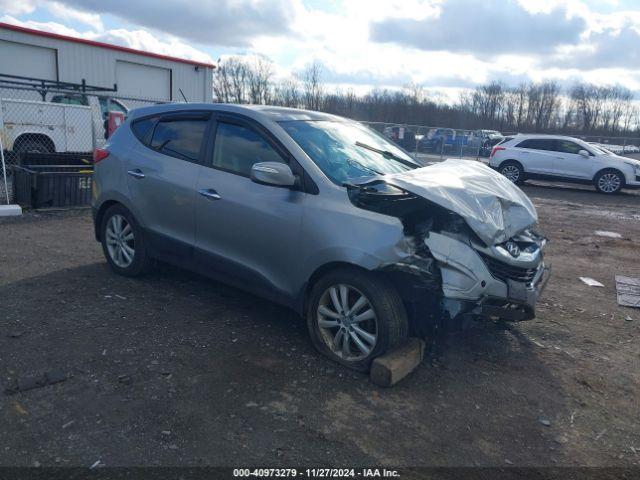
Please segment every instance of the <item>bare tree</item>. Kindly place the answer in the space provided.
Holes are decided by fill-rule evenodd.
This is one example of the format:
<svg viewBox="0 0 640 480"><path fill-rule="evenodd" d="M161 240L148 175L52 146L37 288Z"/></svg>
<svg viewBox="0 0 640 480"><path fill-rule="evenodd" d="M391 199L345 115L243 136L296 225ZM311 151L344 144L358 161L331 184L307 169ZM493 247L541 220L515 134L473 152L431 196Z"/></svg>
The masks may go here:
<svg viewBox="0 0 640 480"><path fill-rule="evenodd" d="M276 84L274 88L274 103L281 106L292 107L298 107L302 106L302 95L299 83L295 78L288 78Z"/></svg>
<svg viewBox="0 0 640 480"><path fill-rule="evenodd" d="M632 105L633 99L633 94L629 89L619 86L614 86L612 89L612 96L610 108L611 110L611 133L615 133L620 130L627 130L628 125L624 121L623 119L626 115L626 113Z"/></svg>
<svg viewBox="0 0 640 480"><path fill-rule="evenodd" d="M425 97L425 92L423 86L414 82L412 82L403 87L408 97L413 104L418 105L422 103Z"/></svg>
<svg viewBox="0 0 640 480"><path fill-rule="evenodd" d="M517 103L514 126L516 130L518 130L523 127L526 116L526 112L528 108L527 97L527 92L529 88L526 83L522 83L515 91L515 95L517 100Z"/></svg>
<svg viewBox="0 0 640 480"><path fill-rule="evenodd" d="M472 97L472 111L486 122L486 126L497 127L499 123L499 117L502 110L505 93L503 85L497 82L493 82L479 87L474 90Z"/></svg>
<svg viewBox="0 0 640 480"><path fill-rule="evenodd" d="M249 68L245 59L238 56L228 57L219 61L214 78L214 91L219 101L231 103L249 103L249 89L248 84Z"/></svg>
<svg viewBox="0 0 640 480"><path fill-rule="evenodd" d="M273 74L273 63L266 57L261 55L252 58L247 61L247 84L250 103L257 104L266 104L270 103L271 97L271 85Z"/></svg>
<svg viewBox="0 0 640 480"><path fill-rule="evenodd" d="M454 128L494 128L509 132L526 131L577 133L596 135L626 134L639 131L640 113L631 91L621 86L597 86L580 82L564 92L556 82L524 83L515 88L509 88L496 81L461 93L454 106L432 94L428 96L423 88L415 83L409 84L400 89L373 89L363 95L358 95L352 90L340 90L326 91L322 81L322 64L318 61L310 62L298 78L275 79L273 63L264 56L233 56L219 60L214 79L213 90L219 102L272 104L321 110L362 120L413 125L444 126Z"/></svg>
<svg viewBox="0 0 640 480"><path fill-rule="evenodd" d="M231 102L231 81L229 71L226 65L226 61L223 62L220 58L214 74L213 83L213 90L218 102L227 103Z"/></svg>
<svg viewBox="0 0 640 480"><path fill-rule="evenodd" d="M304 71L303 79L305 103L307 108L313 110L321 110L323 92L323 86L321 80L323 66L319 61L315 60L307 65Z"/></svg>

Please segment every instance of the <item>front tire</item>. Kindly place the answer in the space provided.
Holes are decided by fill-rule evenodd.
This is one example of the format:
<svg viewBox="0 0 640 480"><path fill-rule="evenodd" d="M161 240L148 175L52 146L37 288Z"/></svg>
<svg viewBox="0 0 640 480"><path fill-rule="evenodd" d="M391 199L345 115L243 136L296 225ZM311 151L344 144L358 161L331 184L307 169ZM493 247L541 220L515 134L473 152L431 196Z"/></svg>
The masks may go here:
<svg viewBox="0 0 640 480"><path fill-rule="evenodd" d="M605 170L599 173L594 180L595 189L600 193L610 195L619 193L622 189L624 185L624 177L619 171L611 169L612 170Z"/></svg>
<svg viewBox="0 0 640 480"><path fill-rule="evenodd" d="M103 216L101 226L101 241L104 254L112 270L117 274L129 277L139 276L149 270L150 262L141 228L133 216L124 206L118 204L110 207Z"/></svg>
<svg viewBox="0 0 640 480"><path fill-rule="evenodd" d="M523 183L525 179L525 175L524 170L521 164L517 162L513 161L506 161L500 166L499 171L500 173L515 184L519 185Z"/></svg>
<svg viewBox="0 0 640 480"><path fill-rule="evenodd" d="M377 357L405 342L408 334L408 321L405 308L399 295L392 285L383 278L372 273L354 268L341 268L325 275L312 287L307 313L307 324L313 344L321 353L333 360L355 370L367 372L373 360Z"/></svg>

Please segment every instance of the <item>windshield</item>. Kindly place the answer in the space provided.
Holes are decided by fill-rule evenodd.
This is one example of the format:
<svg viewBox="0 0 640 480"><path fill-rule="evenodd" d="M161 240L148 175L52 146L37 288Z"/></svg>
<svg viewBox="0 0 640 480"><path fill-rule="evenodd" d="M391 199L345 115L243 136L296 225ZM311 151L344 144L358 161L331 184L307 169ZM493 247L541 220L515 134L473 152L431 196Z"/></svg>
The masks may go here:
<svg viewBox="0 0 640 480"><path fill-rule="evenodd" d="M416 168L420 166L402 150L375 132L355 122L329 121L325 120L315 121L298 120L279 122L283 128L327 176L334 182L340 185L354 178L375 175L381 175L401 172Z"/></svg>
<svg viewBox="0 0 640 480"><path fill-rule="evenodd" d="M608 155L615 155L614 153L602 146L595 144L591 143L589 144L591 148L591 149L596 151L598 153Z"/></svg>

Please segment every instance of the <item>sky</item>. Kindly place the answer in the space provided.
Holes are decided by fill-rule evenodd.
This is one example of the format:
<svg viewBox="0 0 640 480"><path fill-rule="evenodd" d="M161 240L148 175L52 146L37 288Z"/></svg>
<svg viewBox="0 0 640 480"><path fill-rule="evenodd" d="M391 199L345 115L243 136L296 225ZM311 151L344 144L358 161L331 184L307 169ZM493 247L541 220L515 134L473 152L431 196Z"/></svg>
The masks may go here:
<svg viewBox="0 0 640 480"><path fill-rule="evenodd" d="M411 84L421 85L434 95L454 99L461 90L496 80L512 87L526 81L556 80L566 87L580 80L597 84L620 84L640 94L640 0L188 0L0 0L0 21L170 55L214 63L228 55L265 55L273 60L276 77L283 78L298 75L311 60L323 64L323 80L329 84L362 93L372 88L399 88Z"/></svg>

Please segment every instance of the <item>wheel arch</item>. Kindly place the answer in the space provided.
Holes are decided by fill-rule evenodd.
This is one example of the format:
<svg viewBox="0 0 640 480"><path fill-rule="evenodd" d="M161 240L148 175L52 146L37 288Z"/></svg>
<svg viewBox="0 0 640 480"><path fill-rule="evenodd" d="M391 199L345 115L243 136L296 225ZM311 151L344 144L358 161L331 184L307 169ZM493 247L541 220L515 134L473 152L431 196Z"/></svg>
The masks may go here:
<svg viewBox="0 0 640 480"><path fill-rule="evenodd" d="M614 172L619 174L621 178L622 182L622 186L623 188L626 183L626 177L624 173L620 169L613 167L604 167L597 171L594 175L592 181L596 183L598 176L606 172Z"/></svg>
<svg viewBox="0 0 640 480"><path fill-rule="evenodd" d="M43 133L22 133L14 140L13 147L14 151L18 150L22 145L30 141L36 141L40 142L48 148L50 153L56 153L56 148L55 143L52 138L47 135Z"/></svg>
<svg viewBox="0 0 640 480"><path fill-rule="evenodd" d="M523 163L518 160L511 158L501 161L499 165L498 164L498 169L502 168L506 163L514 163L519 165L523 172L526 172L526 168L525 170Z"/></svg>
<svg viewBox="0 0 640 480"><path fill-rule="evenodd" d="M344 268L356 269L365 272L371 273L372 271L359 265L344 261L331 261L320 266L312 273L307 281L303 286L297 302L296 303L296 310L303 316L305 316L308 305L308 301L312 290L315 284L325 275L332 271Z"/></svg>
<svg viewBox="0 0 640 480"><path fill-rule="evenodd" d="M116 204L122 205L134 218L141 228L145 229L146 223L142 216L128 196L116 190L109 190L100 194L96 200L92 204L94 223L95 235L96 241L101 241L100 234L100 228L103 216L107 209Z"/></svg>
<svg viewBox="0 0 640 480"><path fill-rule="evenodd" d="M127 208L125 205L118 201L114 200L107 200L101 204L97 211L95 215L94 221L94 225L95 239L99 242L102 240L101 235L101 227L102 221L104 217L105 212L111 207L115 205L121 205L125 208Z"/></svg>

